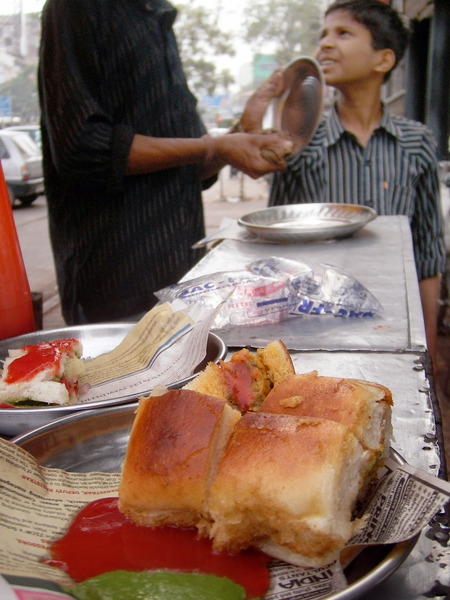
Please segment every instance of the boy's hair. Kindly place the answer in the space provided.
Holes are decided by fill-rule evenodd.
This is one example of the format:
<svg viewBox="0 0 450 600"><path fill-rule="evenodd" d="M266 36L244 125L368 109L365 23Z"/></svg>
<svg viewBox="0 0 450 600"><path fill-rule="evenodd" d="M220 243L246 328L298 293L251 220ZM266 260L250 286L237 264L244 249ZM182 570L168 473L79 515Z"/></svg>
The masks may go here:
<svg viewBox="0 0 450 600"><path fill-rule="evenodd" d="M409 30L399 13L387 4L380 0L337 0L329 6L325 12L325 17L335 10L343 10L350 13L355 20L367 28L370 32L372 36L372 45L375 50L390 49L394 52L396 60L393 69L385 75L385 82L389 77L391 72L402 58L405 52L409 39Z"/></svg>

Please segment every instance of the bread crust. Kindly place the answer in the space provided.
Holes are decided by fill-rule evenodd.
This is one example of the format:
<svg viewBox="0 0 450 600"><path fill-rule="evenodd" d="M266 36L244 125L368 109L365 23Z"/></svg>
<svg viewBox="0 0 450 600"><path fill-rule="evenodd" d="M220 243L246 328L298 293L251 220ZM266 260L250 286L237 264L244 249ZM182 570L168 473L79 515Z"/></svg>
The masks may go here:
<svg viewBox="0 0 450 600"><path fill-rule="evenodd" d="M317 370L307 374L290 375L273 388L261 405L260 411L268 413L293 415L299 417L314 417L333 420L349 427L364 447L379 453L383 451L384 445L384 435L386 424L390 419L390 408L392 404L392 395L389 389L382 385L361 380L318 376Z"/></svg>
<svg viewBox="0 0 450 600"><path fill-rule="evenodd" d="M236 420L240 415L221 400L186 390L172 390L161 396L151 397L141 399L137 410L123 467L119 491L119 509L137 524L151 526L168 524L179 526L195 526L204 518L206 489L210 475L210 469L215 469L216 456L220 453ZM224 438L219 443L216 438L221 434ZM224 422L225 432L220 428Z"/></svg>
<svg viewBox="0 0 450 600"><path fill-rule="evenodd" d="M278 546L279 556L289 553L296 564L307 566L325 565L333 561L353 532L354 524L351 520L351 510L370 458L347 427L329 420L260 413L247 413L237 424L220 463L217 477L210 488L209 509L213 523L210 532L216 551L237 552L251 545L261 545L272 548L272 554Z"/></svg>

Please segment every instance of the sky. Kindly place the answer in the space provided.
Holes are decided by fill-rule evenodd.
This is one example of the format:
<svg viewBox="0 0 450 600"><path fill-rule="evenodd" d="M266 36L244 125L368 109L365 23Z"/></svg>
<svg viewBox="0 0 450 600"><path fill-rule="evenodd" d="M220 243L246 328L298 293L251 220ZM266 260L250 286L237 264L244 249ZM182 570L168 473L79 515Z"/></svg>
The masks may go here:
<svg viewBox="0 0 450 600"><path fill-rule="evenodd" d="M219 24L227 31L236 31L236 23L239 23L243 10L243 0L189 0L193 4L199 5L210 9L216 7L220 8L220 19ZM0 15L12 14L16 14L20 12L22 7L26 13L35 13L40 11L45 3L45 0L0 0ZM239 49L250 56L250 51L243 47ZM174 5L178 4L177 0L171 0ZM180 0L180 4L184 3L188 0Z"/></svg>
<svg viewBox="0 0 450 600"><path fill-rule="evenodd" d="M223 30L238 33L239 31L239 24L242 20L242 16L244 8L245 0L169 0L175 5L181 5L188 2L193 5L198 5L210 9L219 8L219 24ZM250 48L245 43L238 41L237 51L235 57L219 57L217 60L220 68L229 68L235 78L239 78L239 73L242 64L251 63L253 54ZM33 13L40 12L45 3L45 0L0 0L0 15L14 14L18 14L23 6L24 13Z"/></svg>
<svg viewBox="0 0 450 600"><path fill-rule="evenodd" d="M236 12L241 13L243 4L242 0L195 0L195 4L199 4L208 7L221 6L224 14L224 23L231 27L235 24L235 18ZM42 8L46 0L0 0L0 14L5 14L18 13L23 5L24 11L27 12L39 12ZM172 0L173 4L177 4L177 0ZM183 2L187 0L179 0Z"/></svg>

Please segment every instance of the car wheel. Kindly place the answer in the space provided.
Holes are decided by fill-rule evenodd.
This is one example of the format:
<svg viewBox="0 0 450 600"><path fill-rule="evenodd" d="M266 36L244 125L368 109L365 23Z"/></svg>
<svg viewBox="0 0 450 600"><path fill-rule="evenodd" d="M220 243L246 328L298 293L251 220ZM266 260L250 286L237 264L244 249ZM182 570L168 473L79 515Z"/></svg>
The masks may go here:
<svg viewBox="0 0 450 600"><path fill-rule="evenodd" d="M9 194L10 203L13 208L16 199L14 193L10 187L8 186L7 185L8 196Z"/></svg>
<svg viewBox="0 0 450 600"><path fill-rule="evenodd" d="M37 196L26 196L28 197L24 197L20 198L21 205L27 207L29 206L36 200Z"/></svg>

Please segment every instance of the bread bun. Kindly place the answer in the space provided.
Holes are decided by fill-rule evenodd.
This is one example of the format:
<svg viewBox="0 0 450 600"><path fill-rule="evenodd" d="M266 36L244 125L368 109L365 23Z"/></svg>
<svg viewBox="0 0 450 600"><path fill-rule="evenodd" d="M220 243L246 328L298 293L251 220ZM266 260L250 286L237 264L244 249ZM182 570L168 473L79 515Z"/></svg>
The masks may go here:
<svg viewBox="0 0 450 600"><path fill-rule="evenodd" d="M244 413L249 410L256 410L273 387L290 375L295 374L295 370L290 355L282 341L279 340L268 344L266 348L258 349L254 355L248 349L244 348L236 352L228 362L208 363L207 368L183 388L193 390L223 399L230 403Z"/></svg>
<svg viewBox="0 0 450 600"><path fill-rule="evenodd" d="M215 551L235 553L251 545L256 545L271 555L301 566L323 566L333 562L358 525L351 521L352 509L370 459L369 455L348 428L336 422L328 420L259 413L247 413L237 424L219 465L218 473L210 489L208 502L212 523L210 533Z"/></svg>
<svg viewBox="0 0 450 600"><path fill-rule="evenodd" d="M169 525L184 527L197 526L205 516L205 503L206 491L215 475L218 459L221 455L236 420L240 418L240 413L229 406L225 401L186 390L172 390L163 395L141 399L134 420L120 482L119 493L119 509L138 525L154 526Z"/></svg>
<svg viewBox="0 0 450 600"><path fill-rule="evenodd" d="M236 553L252 545L272 556L300 566L311 567L325 566L333 562L361 524L352 519L352 512L360 494L370 480L383 448L384 432L392 399L388 388L368 382L318 376L316 372L298 376L292 375L293 366L284 353L284 345L278 341L253 355L246 349L237 352L238 358L218 366L210 364L196 380L198 388L224 397L215 397L190 389L173 390L156 397L141 399L132 429L119 488L119 508L138 525L196 527L201 535L210 537L217 552ZM238 394L230 384L231 374L245 381L242 388L253 395L248 412L234 409L230 403L230 393L234 403L242 400L242 390L237 382ZM270 383L271 390L257 412L253 379Z"/></svg>
<svg viewBox="0 0 450 600"><path fill-rule="evenodd" d="M379 454L383 451L384 445L385 430L390 428L390 408L392 404L392 396L390 391L382 385L360 380L318 376L317 370L307 374L289 376L277 385L267 396L260 407L261 412L292 415L299 417L314 417L333 420L349 427L363 446Z"/></svg>

